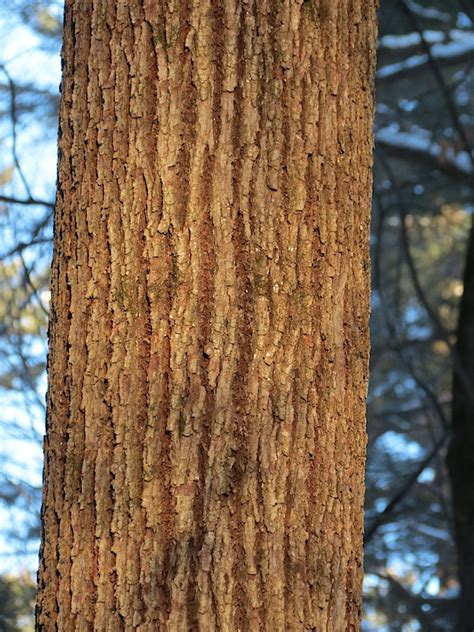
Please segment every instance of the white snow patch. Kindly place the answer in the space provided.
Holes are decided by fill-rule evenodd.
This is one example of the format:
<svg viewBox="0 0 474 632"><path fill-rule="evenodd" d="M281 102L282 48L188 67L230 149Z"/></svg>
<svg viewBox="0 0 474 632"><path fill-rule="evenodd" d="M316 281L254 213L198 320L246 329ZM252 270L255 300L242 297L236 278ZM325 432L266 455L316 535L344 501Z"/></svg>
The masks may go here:
<svg viewBox="0 0 474 632"><path fill-rule="evenodd" d="M408 149L419 152L430 152L433 144L430 138L425 135L405 132L395 132L392 128L388 127L377 130L376 137L377 141L390 146L403 149Z"/></svg>
<svg viewBox="0 0 474 632"><path fill-rule="evenodd" d="M457 29L452 29L449 34L452 41L446 42L438 42L433 44L430 49L431 55L435 60L456 60L474 52L474 32L470 31L461 31ZM429 61L429 56L425 54L411 56L399 62L384 66L377 71L377 78L382 79L394 76L408 70L423 66ZM405 36L395 36L398 38L406 38L406 40L414 41L416 35L421 43L421 38L419 34L412 33ZM397 48L404 48L400 46Z"/></svg>
<svg viewBox="0 0 474 632"><path fill-rule="evenodd" d="M413 0L405 0L406 4L411 11L419 17L443 22L445 23L450 21L450 14L438 10L438 9L426 7L418 3Z"/></svg>
<svg viewBox="0 0 474 632"><path fill-rule="evenodd" d="M441 145L433 141L429 132L420 128L415 132L407 132L395 131L392 126L380 129L376 133L376 141L384 145L395 148L405 149L414 153L423 153L448 165L463 174L468 175L472 173L473 166L471 156L465 151L455 152L452 147L442 148Z"/></svg>
<svg viewBox="0 0 474 632"><path fill-rule="evenodd" d="M464 55L474 51L474 33L458 32L451 31L452 34L456 33L452 41L448 43L437 43L432 46L431 51L433 58L438 59L447 59Z"/></svg>
<svg viewBox="0 0 474 632"><path fill-rule="evenodd" d="M414 68L422 66L427 63L429 58L427 54L420 55L416 55L408 58L400 62L395 63L384 66L378 70L376 74L378 78L387 78L401 73L406 70L410 70Z"/></svg>
<svg viewBox="0 0 474 632"><path fill-rule="evenodd" d="M392 50L397 50L414 47L422 43L422 38L419 33L414 32L402 35L385 35L379 39L379 48L384 48ZM445 40L445 33L439 31L427 30L423 32L423 39L430 44L434 44Z"/></svg>

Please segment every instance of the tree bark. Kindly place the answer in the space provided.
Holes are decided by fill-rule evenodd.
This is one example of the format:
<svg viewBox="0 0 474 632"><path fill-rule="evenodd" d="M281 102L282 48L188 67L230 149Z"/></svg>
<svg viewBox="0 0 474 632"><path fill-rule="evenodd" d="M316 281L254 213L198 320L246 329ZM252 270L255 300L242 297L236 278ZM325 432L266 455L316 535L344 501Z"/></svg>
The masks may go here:
<svg viewBox="0 0 474 632"><path fill-rule="evenodd" d="M369 223L371 183L375 8L373 0L168 0L66 0L58 184L53 265L43 529L37 615L37 630L118 631L358 630L360 620L369 294Z"/></svg>
<svg viewBox="0 0 474 632"><path fill-rule="evenodd" d="M455 353L462 372L455 370L453 380L452 427L452 437L448 451L447 462L453 500L454 536L458 560L458 572L461 591L459 602L459 615L456 630L460 632L471 632L474 628L474 443L474 272L474 223L471 227L467 248L464 275L464 288L460 306Z"/></svg>

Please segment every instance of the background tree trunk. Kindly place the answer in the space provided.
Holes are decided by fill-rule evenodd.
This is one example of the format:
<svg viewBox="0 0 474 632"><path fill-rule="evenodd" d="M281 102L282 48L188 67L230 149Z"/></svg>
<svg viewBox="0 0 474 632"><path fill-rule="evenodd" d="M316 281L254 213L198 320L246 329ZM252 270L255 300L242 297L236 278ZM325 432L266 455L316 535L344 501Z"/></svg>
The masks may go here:
<svg viewBox="0 0 474 632"><path fill-rule="evenodd" d="M368 244L371 182L375 8L373 0L196 0L161 3L144 0L66 0L59 171L53 269L43 530L37 621L38 630L170 630L298 630L339 631L359 629L361 593L363 480L365 443L364 409L367 381L369 286Z"/></svg>
<svg viewBox="0 0 474 632"><path fill-rule="evenodd" d="M447 456L447 463L453 498L454 536L458 559L458 570L461 592L459 602L459 612L458 625L455 629L461 632L471 632L474 628L474 443L474 399L473 395L474 375L474 224L470 232L466 254L463 295L461 299L457 334L456 349L457 359L462 371L455 371L453 378L452 435Z"/></svg>

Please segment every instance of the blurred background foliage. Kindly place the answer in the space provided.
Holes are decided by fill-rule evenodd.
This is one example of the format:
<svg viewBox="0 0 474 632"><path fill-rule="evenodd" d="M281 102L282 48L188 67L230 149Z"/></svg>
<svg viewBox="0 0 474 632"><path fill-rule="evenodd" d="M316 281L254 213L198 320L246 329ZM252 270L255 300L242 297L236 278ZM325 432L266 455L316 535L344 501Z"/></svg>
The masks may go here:
<svg viewBox="0 0 474 632"><path fill-rule="evenodd" d="M0 628L1 632L33 632L34 628L32 617L32 612L34 608L35 594L35 583L30 573L26 572L22 572L14 576L4 575L0 577Z"/></svg>
<svg viewBox="0 0 474 632"><path fill-rule="evenodd" d="M474 482L474 463L456 469L463 457L456 447L460 442L474 449L474 404L470 409L474 382L474 353L470 353L470 328L461 324L474 319L474 287L467 282L474 263L467 255L474 207L473 133L474 127L474 6L471 0L381 0L379 29L373 223L372 227L373 283L371 381L368 402L368 446L366 512L366 562L364 631L463 631L462 623L457 625L459 603L474 610L474 580L457 561L457 551L472 564L468 539L462 528L462 520L473 523L474 501L466 491ZM41 447L43 431L49 260L51 252L62 6L61 1L3 0L0 10L0 283L0 549L0 632L32 629L34 578L38 546L41 479ZM458 421L460 408L473 427ZM451 466L446 468L446 455L450 444ZM453 373L461 386L453 391ZM458 413L452 414L453 392Z"/></svg>

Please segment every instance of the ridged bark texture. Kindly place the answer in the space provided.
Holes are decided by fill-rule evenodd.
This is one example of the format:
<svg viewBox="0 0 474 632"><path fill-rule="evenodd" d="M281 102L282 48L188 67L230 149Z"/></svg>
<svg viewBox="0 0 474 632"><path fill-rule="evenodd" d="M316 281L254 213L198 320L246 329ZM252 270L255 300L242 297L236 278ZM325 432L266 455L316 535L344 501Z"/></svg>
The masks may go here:
<svg viewBox="0 0 474 632"><path fill-rule="evenodd" d="M373 0L66 0L59 167L53 267L43 531L37 622L37 630L86 631L342 631L359 629L361 592L363 479L365 446L364 405L367 383L369 287L368 243L371 182L375 9Z"/></svg>

